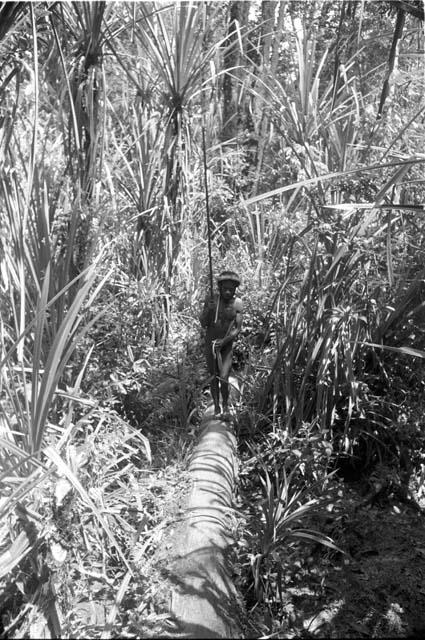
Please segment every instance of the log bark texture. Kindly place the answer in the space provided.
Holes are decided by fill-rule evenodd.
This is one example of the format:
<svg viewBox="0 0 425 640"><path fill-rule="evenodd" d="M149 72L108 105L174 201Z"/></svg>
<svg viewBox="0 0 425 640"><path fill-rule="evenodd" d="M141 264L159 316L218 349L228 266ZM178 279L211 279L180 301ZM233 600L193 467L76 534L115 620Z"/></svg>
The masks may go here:
<svg viewBox="0 0 425 640"><path fill-rule="evenodd" d="M240 619L243 608L232 579L232 571L229 559L230 546L234 542L231 531L233 500L237 475L237 458L236 441L231 423L214 418L211 406L204 417L199 438L190 461L189 470L192 484L181 523L174 532L169 565L167 572L172 591L170 609L175 630L170 636L189 638L241 638Z"/></svg>

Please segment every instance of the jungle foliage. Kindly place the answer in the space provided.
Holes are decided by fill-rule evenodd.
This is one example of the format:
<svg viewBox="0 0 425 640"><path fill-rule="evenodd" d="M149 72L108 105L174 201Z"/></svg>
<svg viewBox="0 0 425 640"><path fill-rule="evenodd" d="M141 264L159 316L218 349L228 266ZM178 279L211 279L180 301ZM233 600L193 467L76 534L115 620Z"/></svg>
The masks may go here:
<svg viewBox="0 0 425 640"><path fill-rule="evenodd" d="M242 588L272 615L284 586L279 555L287 545L296 550L300 538L342 553L321 522L323 514L336 512L340 479L361 479L408 499L420 495L425 467L425 444L422 431L425 344L424 315L424 153L423 2L271 1L260 2L5 2L0 4L0 374L0 572L3 636L108 637L148 635L159 614L150 564L164 528L173 517L176 488L206 398L197 314L208 288L208 262L202 139L205 133L214 272L235 268L243 277L244 329L234 355L243 387L236 423L245 467L244 487L256 504L245 507L246 529L241 544Z"/></svg>

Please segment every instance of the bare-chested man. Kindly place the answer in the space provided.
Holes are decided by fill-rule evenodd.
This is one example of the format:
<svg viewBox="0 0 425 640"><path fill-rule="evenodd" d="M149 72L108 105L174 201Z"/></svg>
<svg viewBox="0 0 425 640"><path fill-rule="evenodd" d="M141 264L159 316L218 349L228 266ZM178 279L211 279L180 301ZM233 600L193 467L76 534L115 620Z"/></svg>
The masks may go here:
<svg viewBox="0 0 425 640"><path fill-rule="evenodd" d="M223 271L217 279L218 293L211 299L207 299L200 317L201 324L206 330L206 359L208 371L212 377L210 386L214 405L214 412L216 416L220 415L220 390L223 404L223 415L229 414L229 376L232 364L233 342L240 332L242 324L242 300L235 296L236 289L240 284L240 277L234 271Z"/></svg>

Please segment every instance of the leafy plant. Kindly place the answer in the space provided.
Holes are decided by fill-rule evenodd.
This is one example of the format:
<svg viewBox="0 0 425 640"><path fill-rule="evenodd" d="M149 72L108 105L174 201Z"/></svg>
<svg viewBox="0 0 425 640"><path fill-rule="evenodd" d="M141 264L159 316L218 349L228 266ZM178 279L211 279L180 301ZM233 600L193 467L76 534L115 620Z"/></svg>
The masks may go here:
<svg viewBox="0 0 425 640"><path fill-rule="evenodd" d="M270 605L282 599L285 583L285 566L295 551L298 540L308 541L329 547L335 551L341 552L330 537L312 527L312 523L325 514L330 515L325 509L335 502L336 490L326 469L332 450L331 444L322 437L317 427L304 425L302 431L294 438L286 431L278 429L262 438L255 447L248 446L255 456L245 460L243 478L247 484L243 490L249 505L248 529L250 533L244 543L252 573L253 587L256 600ZM250 496L256 495L260 489L257 506Z"/></svg>

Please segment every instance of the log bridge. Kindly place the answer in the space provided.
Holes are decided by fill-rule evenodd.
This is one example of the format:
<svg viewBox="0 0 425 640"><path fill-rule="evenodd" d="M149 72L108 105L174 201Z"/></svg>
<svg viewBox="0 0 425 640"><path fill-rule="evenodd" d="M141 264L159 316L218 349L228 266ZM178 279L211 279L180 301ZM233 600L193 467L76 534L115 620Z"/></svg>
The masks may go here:
<svg viewBox="0 0 425 640"><path fill-rule="evenodd" d="M168 558L167 575L171 591L169 610L173 630L167 633L167 637L200 638L240 638L243 606L233 582L230 558L231 546L234 542L231 523L235 521L232 511L237 475L237 444L231 423L214 417L212 405L207 410L202 421L200 434L189 464L190 491L183 509L183 517L172 533L172 543Z"/></svg>

